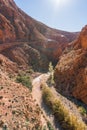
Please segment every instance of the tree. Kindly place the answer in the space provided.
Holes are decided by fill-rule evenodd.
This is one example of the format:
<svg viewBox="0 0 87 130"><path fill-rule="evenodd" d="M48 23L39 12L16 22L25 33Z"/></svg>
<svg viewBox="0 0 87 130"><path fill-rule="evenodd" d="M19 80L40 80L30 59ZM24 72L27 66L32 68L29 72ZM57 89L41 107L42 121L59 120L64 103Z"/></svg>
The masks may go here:
<svg viewBox="0 0 87 130"><path fill-rule="evenodd" d="M53 73L54 69L53 71L53 66L51 61L49 64L49 72L52 73Z"/></svg>
<svg viewBox="0 0 87 130"><path fill-rule="evenodd" d="M54 71L53 66L51 61L49 64L49 71L50 75L49 79L51 84L54 84Z"/></svg>

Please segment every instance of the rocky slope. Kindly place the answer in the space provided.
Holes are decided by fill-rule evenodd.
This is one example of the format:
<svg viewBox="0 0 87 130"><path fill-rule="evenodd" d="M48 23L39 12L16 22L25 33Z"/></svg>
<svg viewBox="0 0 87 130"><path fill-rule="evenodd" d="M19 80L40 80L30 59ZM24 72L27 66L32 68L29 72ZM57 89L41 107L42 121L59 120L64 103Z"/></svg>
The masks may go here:
<svg viewBox="0 0 87 130"><path fill-rule="evenodd" d="M59 92L60 92L65 95L70 95L75 97L76 98L81 100L87 104L87 26L85 26L82 30L78 38L74 43L73 41L73 48L69 47L66 52L67 53L62 55L64 56L61 56L59 62L56 67L55 70L55 78L56 86Z"/></svg>
<svg viewBox="0 0 87 130"><path fill-rule="evenodd" d="M1 43L0 48L2 47L4 49L0 49L1 54L2 53L13 61L17 62L19 66L25 63L25 66L37 64L37 65L41 66L41 68L47 69L47 67L46 67L50 60L54 62L52 63L56 63L57 62L59 57L62 53L62 52L65 48L69 42L73 41L77 36L78 33L72 33L58 30L54 29L51 28L35 20L26 14L20 9L17 7L13 0L0 0L0 45ZM32 57L36 57L36 61L33 60ZM36 62L39 58L38 64ZM47 63L45 67L44 62ZM19 43L19 45L16 44ZM25 49L28 48L27 50ZM15 55L16 53L16 57ZM33 63L31 62L35 62ZM8 47L5 47L6 46ZM9 55L10 54L12 55Z"/></svg>
<svg viewBox="0 0 87 130"><path fill-rule="evenodd" d="M31 129L37 130L35 129L41 130L43 125L42 123L40 110L38 106L36 106L36 105L29 90L29 89L22 85L14 82L14 80L9 78L11 76L13 76L17 74L18 72L18 68L17 64L12 62L2 55L0 55L0 129L18 130L22 129L24 130L28 130L26 129L33 130Z"/></svg>
<svg viewBox="0 0 87 130"><path fill-rule="evenodd" d="M14 73L14 74L18 72L18 65L15 63L11 61L6 57L1 54L0 55L0 70L4 72L2 73L6 72L10 73Z"/></svg>

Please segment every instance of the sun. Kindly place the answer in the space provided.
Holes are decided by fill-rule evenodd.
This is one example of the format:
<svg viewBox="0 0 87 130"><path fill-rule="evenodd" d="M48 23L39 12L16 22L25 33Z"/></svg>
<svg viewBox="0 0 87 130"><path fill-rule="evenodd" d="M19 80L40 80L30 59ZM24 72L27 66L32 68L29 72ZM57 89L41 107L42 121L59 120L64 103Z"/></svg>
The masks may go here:
<svg viewBox="0 0 87 130"><path fill-rule="evenodd" d="M55 8L60 7L61 7L65 6L69 4L70 0L49 0L51 3Z"/></svg>

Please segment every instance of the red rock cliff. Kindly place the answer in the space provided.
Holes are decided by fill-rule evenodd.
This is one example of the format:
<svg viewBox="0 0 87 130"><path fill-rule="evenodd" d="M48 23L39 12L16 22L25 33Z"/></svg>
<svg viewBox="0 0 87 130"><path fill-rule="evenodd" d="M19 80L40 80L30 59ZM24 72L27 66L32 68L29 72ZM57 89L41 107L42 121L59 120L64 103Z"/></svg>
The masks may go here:
<svg viewBox="0 0 87 130"><path fill-rule="evenodd" d="M80 99L87 104L87 37L86 39L87 35L87 26L85 26L82 30L79 36L79 37L74 44L74 48L73 48L70 50L68 50L67 54L62 55L64 56L61 56L59 61L55 69L55 78L56 86L59 92L60 92L65 95L71 95L77 98L78 99ZM78 48L76 47L77 45L78 47Z"/></svg>

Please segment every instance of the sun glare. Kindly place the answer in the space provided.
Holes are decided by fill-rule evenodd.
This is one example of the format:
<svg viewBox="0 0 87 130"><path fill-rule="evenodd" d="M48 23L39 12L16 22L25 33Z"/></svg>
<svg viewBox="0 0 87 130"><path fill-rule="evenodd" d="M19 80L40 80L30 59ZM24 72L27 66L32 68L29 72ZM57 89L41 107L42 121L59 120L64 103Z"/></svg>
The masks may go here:
<svg viewBox="0 0 87 130"><path fill-rule="evenodd" d="M54 7L54 8L58 8L66 6L69 4L70 0L49 0Z"/></svg>

